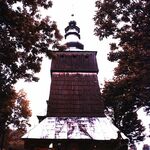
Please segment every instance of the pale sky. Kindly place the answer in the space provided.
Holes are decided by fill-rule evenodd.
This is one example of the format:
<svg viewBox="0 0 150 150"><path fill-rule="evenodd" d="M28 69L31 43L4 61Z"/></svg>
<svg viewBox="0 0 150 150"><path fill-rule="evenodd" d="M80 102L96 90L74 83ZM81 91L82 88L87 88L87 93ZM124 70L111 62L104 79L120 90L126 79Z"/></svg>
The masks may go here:
<svg viewBox="0 0 150 150"><path fill-rule="evenodd" d="M71 14L74 14L74 20L78 23L76 24L80 27L81 35L81 41L84 45L84 50L95 51L97 51L97 58L99 70L99 74L98 75L100 84L104 84L104 80L108 80L112 78L113 74L113 69L116 64L112 63L107 60L107 54L109 51L109 43L112 41L109 39L104 39L103 41L99 41L98 37L94 36L94 23L93 19L95 12L95 1L93 0L88 0L84 1L78 0L53 0L53 6L50 10L46 11L43 11L43 16L48 15L46 16L50 16L53 20L55 20L62 35L63 34L64 36L64 29L68 24L69 21L72 20ZM47 101L49 97L50 85L50 60L46 59L45 59L43 63L41 72L39 74L40 79L38 83L29 83L19 82L17 88L17 89L21 89L22 88L26 91L31 102L30 103L33 114L33 118L37 115L45 115L46 111L46 99ZM36 121L35 124L37 123Z"/></svg>

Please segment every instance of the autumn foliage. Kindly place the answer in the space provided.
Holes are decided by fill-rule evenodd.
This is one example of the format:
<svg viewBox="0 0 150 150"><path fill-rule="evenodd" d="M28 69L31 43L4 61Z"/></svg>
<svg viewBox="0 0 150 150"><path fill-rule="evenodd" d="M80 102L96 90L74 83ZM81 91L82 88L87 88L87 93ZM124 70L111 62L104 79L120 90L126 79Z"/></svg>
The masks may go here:
<svg viewBox="0 0 150 150"><path fill-rule="evenodd" d="M0 146L8 146L9 143L13 141L14 142L18 142L26 131L28 126L30 125L29 123L29 119L31 116L31 111L29 105L29 101L27 98L26 93L22 90L17 93L14 89L9 95L4 95L3 93L3 105L0 105L0 115L1 113L0 120L1 118L0 127L1 127L0 132Z"/></svg>
<svg viewBox="0 0 150 150"><path fill-rule="evenodd" d="M103 95L105 103L107 110L112 110L108 113L112 118L115 125L129 137L131 143L143 140L144 136L143 132L144 128L141 123L137 115L137 111L143 106L149 114L150 106L150 46L149 42L150 38L150 0L102 0L96 0L96 6L97 10L94 19L96 27L95 28L95 33L101 41L104 38L110 37L116 39L116 43L110 43L111 50L108 56L108 59L113 62L118 62L118 66L115 68L113 81L107 81L103 91Z"/></svg>
<svg viewBox="0 0 150 150"><path fill-rule="evenodd" d="M52 4L51 0L0 0L0 145L2 150L3 137L9 127L13 125L13 128L21 129L25 129L28 121L28 118L31 114L28 108L28 101L23 99L26 99L24 93L17 93L14 89L14 85L19 79L23 79L26 81L39 81L35 74L39 72L41 68L41 65L44 55L50 58L52 57L51 52L51 48L54 47L57 49L61 48L59 41L62 37L59 32L56 23L48 17L43 17L40 10L51 8Z"/></svg>
<svg viewBox="0 0 150 150"><path fill-rule="evenodd" d="M22 78L28 81L33 81L31 80L37 81L37 79L34 75L34 73L40 72L40 68L42 60L42 55L40 54L45 54L50 57L51 55L50 51L50 47L56 43L62 38L55 22L50 20L48 17L41 19L40 8L44 8L47 9L52 6L52 2L50 0L46 1L36 0L38 1L20 0L1 0L0 3L0 71L1 69L0 75L1 81L0 79L0 84L1 88L5 88L7 85L11 85L17 82L18 79Z"/></svg>

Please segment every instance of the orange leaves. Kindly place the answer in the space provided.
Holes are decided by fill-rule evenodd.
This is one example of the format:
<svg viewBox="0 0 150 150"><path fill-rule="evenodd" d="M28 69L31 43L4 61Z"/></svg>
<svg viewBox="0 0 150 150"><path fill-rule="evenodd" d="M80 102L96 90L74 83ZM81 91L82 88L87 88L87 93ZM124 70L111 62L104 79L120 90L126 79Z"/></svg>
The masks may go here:
<svg viewBox="0 0 150 150"><path fill-rule="evenodd" d="M11 127L12 126L16 128L20 128L22 125L26 129L29 117L31 117L31 111L29 107L29 102L26 97L26 92L25 94L23 90L20 90L17 94L14 90L11 95L11 92L9 96L10 97L6 97L5 103L3 102L2 108L0 112L3 116L3 121L1 117L0 119L2 123L2 120L4 124L6 129Z"/></svg>

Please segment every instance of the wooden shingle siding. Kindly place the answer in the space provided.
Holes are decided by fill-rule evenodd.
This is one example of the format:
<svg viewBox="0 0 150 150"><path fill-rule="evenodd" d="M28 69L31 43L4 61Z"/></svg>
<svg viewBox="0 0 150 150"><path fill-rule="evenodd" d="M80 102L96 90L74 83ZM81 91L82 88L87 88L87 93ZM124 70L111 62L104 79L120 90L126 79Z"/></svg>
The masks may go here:
<svg viewBox="0 0 150 150"><path fill-rule="evenodd" d="M104 116L104 109L103 102L101 99L100 91L98 83L97 74L95 73L91 74L77 73L56 73L58 74L53 73L52 76L52 80L51 87L50 96L48 104L48 109L47 116L58 117L70 116L72 117L76 116L77 117L100 117Z"/></svg>

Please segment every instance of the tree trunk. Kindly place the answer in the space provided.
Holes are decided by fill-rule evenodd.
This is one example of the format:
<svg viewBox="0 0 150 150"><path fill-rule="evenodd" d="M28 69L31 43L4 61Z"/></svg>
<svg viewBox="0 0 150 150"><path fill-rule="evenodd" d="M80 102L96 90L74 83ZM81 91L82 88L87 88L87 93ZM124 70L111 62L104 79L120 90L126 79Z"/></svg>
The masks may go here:
<svg viewBox="0 0 150 150"><path fill-rule="evenodd" d="M5 135L5 131L2 131L0 138L0 150L3 150L4 142Z"/></svg>

